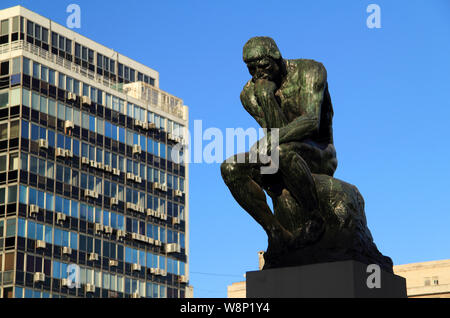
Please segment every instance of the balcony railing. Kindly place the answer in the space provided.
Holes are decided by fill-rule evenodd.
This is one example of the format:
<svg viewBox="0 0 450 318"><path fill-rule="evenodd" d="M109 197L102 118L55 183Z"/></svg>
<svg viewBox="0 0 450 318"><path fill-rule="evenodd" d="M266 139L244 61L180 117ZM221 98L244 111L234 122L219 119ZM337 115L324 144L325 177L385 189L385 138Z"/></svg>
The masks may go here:
<svg viewBox="0 0 450 318"><path fill-rule="evenodd" d="M165 112L173 115L181 119L185 119L183 109L182 100L159 89L143 82L137 82L125 84L119 83L83 67L30 43L21 40L0 45L0 55L18 50L23 50L33 54L42 58L49 62L57 65L82 76L121 93L127 94L144 102L149 106L157 108Z"/></svg>

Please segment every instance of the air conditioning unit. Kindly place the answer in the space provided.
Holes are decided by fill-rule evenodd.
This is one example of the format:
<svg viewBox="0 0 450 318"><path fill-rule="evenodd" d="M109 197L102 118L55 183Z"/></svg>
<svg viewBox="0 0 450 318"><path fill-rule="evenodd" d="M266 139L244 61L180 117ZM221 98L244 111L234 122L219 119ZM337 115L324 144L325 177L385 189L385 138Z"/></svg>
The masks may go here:
<svg viewBox="0 0 450 318"><path fill-rule="evenodd" d="M149 126L147 122L143 122L142 127L143 129L148 130L149 128Z"/></svg>
<svg viewBox="0 0 450 318"><path fill-rule="evenodd" d="M167 136L168 140L171 141L176 142L178 141L178 137L170 133L168 133Z"/></svg>
<svg viewBox="0 0 450 318"><path fill-rule="evenodd" d="M135 205L131 202L127 202L126 205L126 209L131 210L135 210Z"/></svg>
<svg viewBox="0 0 450 318"><path fill-rule="evenodd" d="M179 278L179 282L182 283L187 283L188 281L186 276L185 275L181 275Z"/></svg>
<svg viewBox="0 0 450 318"><path fill-rule="evenodd" d="M90 253L89 256L89 261L98 261L99 258L97 253Z"/></svg>
<svg viewBox="0 0 450 318"><path fill-rule="evenodd" d="M66 221L66 215L64 213L58 212L56 214L56 218L57 222L61 222Z"/></svg>
<svg viewBox="0 0 450 318"><path fill-rule="evenodd" d="M148 125L148 129L156 129L156 125L153 123L149 122Z"/></svg>
<svg viewBox="0 0 450 318"><path fill-rule="evenodd" d="M113 174L119 176L120 174L120 170L116 168L113 168L112 171Z"/></svg>
<svg viewBox="0 0 450 318"><path fill-rule="evenodd" d="M133 173L129 172L127 172L126 176L127 180L133 180L134 182L135 178L135 177Z"/></svg>
<svg viewBox="0 0 450 318"><path fill-rule="evenodd" d="M154 217L160 218L161 214L162 213L158 210L154 210Z"/></svg>
<svg viewBox="0 0 450 318"><path fill-rule="evenodd" d="M81 159L81 163L84 164L89 165L90 163L90 162L89 158L85 157L82 157Z"/></svg>
<svg viewBox="0 0 450 318"><path fill-rule="evenodd" d="M64 277L61 281L61 285L64 287L70 287L71 285L71 281L69 279L65 278Z"/></svg>
<svg viewBox="0 0 450 318"><path fill-rule="evenodd" d="M109 165L105 165L104 167L105 171L110 172L112 172L112 167Z"/></svg>
<svg viewBox="0 0 450 318"><path fill-rule="evenodd" d="M124 238L126 236L126 232L122 230L117 230L117 238Z"/></svg>
<svg viewBox="0 0 450 318"><path fill-rule="evenodd" d="M155 240L154 243L155 246L162 246L162 242L159 240Z"/></svg>
<svg viewBox="0 0 450 318"><path fill-rule="evenodd" d="M140 298L139 293L138 292L134 292L131 296L131 298Z"/></svg>
<svg viewBox="0 0 450 318"><path fill-rule="evenodd" d="M82 96L82 103L87 105L91 105L91 101L90 97L86 96Z"/></svg>
<svg viewBox="0 0 450 318"><path fill-rule="evenodd" d="M155 273L154 273L155 275L166 276L167 273L163 270L159 268L157 268L156 270L155 268Z"/></svg>
<svg viewBox="0 0 450 318"><path fill-rule="evenodd" d="M114 197L113 196L110 200L110 204L113 205L117 205L118 203L118 198Z"/></svg>
<svg viewBox="0 0 450 318"><path fill-rule="evenodd" d="M98 162L97 164L97 168L101 170L104 170L104 164L102 162Z"/></svg>
<svg viewBox="0 0 450 318"><path fill-rule="evenodd" d="M176 225L174 224L180 224L180 219L177 217L173 217L172 220L172 224Z"/></svg>
<svg viewBox="0 0 450 318"><path fill-rule="evenodd" d="M153 185L153 189L156 190L161 190L161 184L157 182L154 182Z"/></svg>
<svg viewBox="0 0 450 318"><path fill-rule="evenodd" d="M76 94L72 93L73 92L68 92L68 93L67 99L70 100L74 100L75 102L76 98Z"/></svg>
<svg viewBox="0 0 450 318"><path fill-rule="evenodd" d="M97 199L98 197L98 193L92 190L86 189L85 188L84 195L87 197L91 197Z"/></svg>
<svg viewBox="0 0 450 318"><path fill-rule="evenodd" d="M174 252L179 253L180 251L180 245L179 245L175 243L169 243L165 245L165 252L168 253L176 253Z"/></svg>
<svg viewBox="0 0 450 318"><path fill-rule="evenodd" d="M138 233L132 233L131 236L132 239L134 240L138 240Z"/></svg>
<svg viewBox="0 0 450 318"><path fill-rule="evenodd" d="M134 125L137 126L142 127L143 126L143 122L137 119L134 120Z"/></svg>
<svg viewBox="0 0 450 318"><path fill-rule="evenodd" d="M175 196L182 197L183 193L182 191L178 190L174 190L175 194Z"/></svg>
<svg viewBox="0 0 450 318"><path fill-rule="evenodd" d="M108 226L104 226L104 232L107 234L112 234L113 230L112 227Z"/></svg>
<svg viewBox="0 0 450 318"><path fill-rule="evenodd" d="M167 220L167 214L163 213L160 214L160 219L165 220Z"/></svg>
<svg viewBox="0 0 450 318"><path fill-rule="evenodd" d="M146 240L146 242L150 244L154 244L154 239L149 237L147 237Z"/></svg>
<svg viewBox="0 0 450 318"><path fill-rule="evenodd" d="M141 269L141 265L136 263L135 263L133 264L132 265L132 271L140 271Z"/></svg>
<svg viewBox="0 0 450 318"><path fill-rule="evenodd" d="M97 168L98 166L96 161L92 160L90 160L90 166L94 168Z"/></svg>
<svg viewBox="0 0 450 318"><path fill-rule="evenodd" d="M133 151L132 149L133 154L140 154L141 152L141 147L138 145L133 145Z"/></svg>
<svg viewBox="0 0 450 318"><path fill-rule="evenodd" d="M95 292L95 285L91 284L86 284L86 292L93 293Z"/></svg>
<svg viewBox="0 0 450 318"><path fill-rule="evenodd" d="M156 268L151 268L149 269L151 274L156 274L156 273L158 269Z"/></svg>
<svg viewBox="0 0 450 318"><path fill-rule="evenodd" d="M39 139L38 144L39 148L46 149L48 149L48 141L45 139Z"/></svg>
<svg viewBox="0 0 450 318"><path fill-rule="evenodd" d="M44 282L45 280L45 274L42 272L35 272L33 278L34 282Z"/></svg>
<svg viewBox="0 0 450 318"><path fill-rule="evenodd" d="M46 242L42 240L37 240L36 243L36 248L41 249L47 248L46 247Z"/></svg>
<svg viewBox="0 0 450 318"><path fill-rule="evenodd" d="M95 223L95 227L94 227L96 234L101 233L99 232L103 231L103 225L98 223Z"/></svg>
<svg viewBox="0 0 450 318"><path fill-rule="evenodd" d="M56 156L59 157L65 157L66 153L65 149L61 148L58 147L56 150Z"/></svg>
<svg viewBox="0 0 450 318"><path fill-rule="evenodd" d="M140 206L136 206L136 211L143 214L145 213L145 211L144 207Z"/></svg>
<svg viewBox="0 0 450 318"><path fill-rule="evenodd" d="M65 156L69 158L72 158L73 156L73 152L70 150L65 150Z"/></svg>
<svg viewBox="0 0 450 318"><path fill-rule="evenodd" d="M30 217L31 216L33 216L37 214L38 212L39 214L39 207L36 205L30 205L29 210Z"/></svg>
<svg viewBox="0 0 450 318"><path fill-rule="evenodd" d="M74 127L74 123L72 121L68 120L66 120L65 122L65 126L64 124L65 129L73 129Z"/></svg>
<svg viewBox="0 0 450 318"><path fill-rule="evenodd" d="M116 260L109 260L109 265L110 267L114 267L118 266L118 261Z"/></svg>
<svg viewBox="0 0 450 318"><path fill-rule="evenodd" d="M147 216L154 216L155 215L155 211L152 209L148 208L147 211Z"/></svg>
<svg viewBox="0 0 450 318"><path fill-rule="evenodd" d="M64 247L63 248L63 254L70 255L72 254L72 248L66 246Z"/></svg>
<svg viewBox="0 0 450 318"><path fill-rule="evenodd" d="M134 180L136 181L134 182L141 183L142 182L142 178L141 177L136 175Z"/></svg>

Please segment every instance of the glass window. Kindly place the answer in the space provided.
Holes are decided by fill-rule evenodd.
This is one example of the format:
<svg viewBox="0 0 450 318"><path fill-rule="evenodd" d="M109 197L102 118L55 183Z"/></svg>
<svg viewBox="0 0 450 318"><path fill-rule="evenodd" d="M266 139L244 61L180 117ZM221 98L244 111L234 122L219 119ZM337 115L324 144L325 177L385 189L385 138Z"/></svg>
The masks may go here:
<svg viewBox="0 0 450 318"><path fill-rule="evenodd" d="M46 97L42 96L40 96L40 111L46 114L47 114L47 101L48 101Z"/></svg>
<svg viewBox="0 0 450 318"><path fill-rule="evenodd" d="M54 85L55 85L55 71L51 69L49 69L49 84Z"/></svg>
<svg viewBox="0 0 450 318"><path fill-rule="evenodd" d="M26 75L31 75L30 70L30 60L24 57L23 60L23 70Z"/></svg>
<svg viewBox="0 0 450 318"><path fill-rule="evenodd" d="M26 89L23 88L22 91L22 104L25 106L30 107L30 91Z"/></svg>
<svg viewBox="0 0 450 318"><path fill-rule="evenodd" d="M10 127L10 138L17 138L19 135L19 125L20 123L18 119L17 121L11 122Z"/></svg>
<svg viewBox="0 0 450 318"><path fill-rule="evenodd" d="M9 92L7 89L6 91L0 92L0 108L3 108L8 106L9 96Z"/></svg>
<svg viewBox="0 0 450 318"><path fill-rule="evenodd" d="M9 186L8 189L8 203L13 203L17 201L17 185L13 185L15 186Z"/></svg>
<svg viewBox="0 0 450 318"><path fill-rule="evenodd" d="M96 122L95 118L96 120L95 116L89 116L89 130L91 130L93 132L97 131L94 129L96 128L95 125L95 120Z"/></svg>
<svg viewBox="0 0 450 318"><path fill-rule="evenodd" d="M18 88L11 90L11 92L10 105L13 106L20 105L20 95L21 93L20 88Z"/></svg>
<svg viewBox="0 0 450 318"><path fill-rule="evenodd" d="M48 114L51 116L55 117L56 115L56 102L54 100L50 99L48 101Z"/></svg>

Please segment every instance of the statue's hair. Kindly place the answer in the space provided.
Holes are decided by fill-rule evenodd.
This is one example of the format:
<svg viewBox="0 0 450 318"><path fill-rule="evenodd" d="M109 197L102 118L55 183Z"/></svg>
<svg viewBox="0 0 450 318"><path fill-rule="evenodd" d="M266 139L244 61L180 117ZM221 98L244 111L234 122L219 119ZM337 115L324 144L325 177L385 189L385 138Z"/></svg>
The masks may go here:
<svg viewBox="0 0 450 318"><path fill-rule="evenodd" d="M248 40L244 46L243 51L243 59L246 63L253 60L263 57L270 57L276 60L280 60L282 57L280 52L275 42L272 38L268 37L264 37L260 36L261 37L253 37Z"/></svg>

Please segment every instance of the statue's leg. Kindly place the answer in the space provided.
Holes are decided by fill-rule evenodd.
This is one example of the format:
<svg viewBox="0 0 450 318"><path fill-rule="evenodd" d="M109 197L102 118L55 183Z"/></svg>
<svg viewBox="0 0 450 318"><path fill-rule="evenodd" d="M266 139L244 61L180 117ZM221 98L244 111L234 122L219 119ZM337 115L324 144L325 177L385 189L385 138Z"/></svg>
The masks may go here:
<svg viewBox="0 0 450 318"><path fill-rule="evenodd" d="M284 183L289 193L297 202L300 208L291 210L292 218L297 224L297 232L293 234L297 237L298 245L316 240L323 232L324 224L320 209L318 197L314 180L308 164L299 153L298 143L287 143L279 146L279 161L280 165L279 169L282 175ZM305 156L309 162L312 155L311 153L305 153Z"/></svg>
<svg viewBox="0 0 450 318"><path fill-rule="evenodd" d="M319 203L316 189L313 177L307 162L302 157L298 152L298 146L294 143L288 143L279 145L279 155L280 171L283 177L284 182L291 195L299 202L305 211L317 211L319 208Z"/></svg>
<svg viewBox="0 0 450 318"><path fill-rule="evenodd" d="M234 156L234 161L226 160L221 166L221 173L224 181L235 199L240 205L244 209L263 227L269 238L269 242L289 242L292 236L279 222L270 209L267 203L265 193L261 185L260 164L252 163L248 163L248 152L244 155L246 159L245 163L237 163L237 155Z"/></svg>

